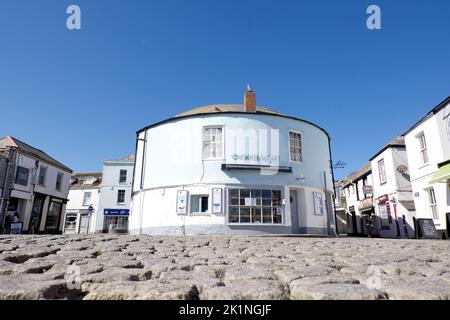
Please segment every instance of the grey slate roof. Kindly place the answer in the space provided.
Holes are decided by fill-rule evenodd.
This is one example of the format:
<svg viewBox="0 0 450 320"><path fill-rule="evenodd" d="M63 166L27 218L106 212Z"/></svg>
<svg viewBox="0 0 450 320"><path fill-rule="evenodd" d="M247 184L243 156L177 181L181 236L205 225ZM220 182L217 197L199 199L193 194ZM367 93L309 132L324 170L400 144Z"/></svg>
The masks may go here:
<svg viewBox="0 0 450 320"><path fill-rule="evenodd" d="M244 104L211 104L213 105L208 105L191 109L177 115L174 118L186 116L191 115L205 114L225 112L248 113L248 112L244 110ZM281 113L268 109L261 107L256 107L256 112L269 114L273 114L282 115Z"/></svg>
<svg viewBox="0 0 450 320"><path fill-rule="evenodd" d="M35 158L42 161L69 172L73 172L73 170L66 166L61 163L43 151L23 142L18 139L11 136L7 136L0 139L0 149L17 148L21 153L26 154Z"/></svg>
<svg viewBox="0 0 450 320"><path fill-rule="evenodd" d="M342 179L343 181L343 187L345 187L349 185L360 178L370 174L371 170L371 163L369 162L368 161L365 165L356 171L352 173L348 176Z"/></svg>

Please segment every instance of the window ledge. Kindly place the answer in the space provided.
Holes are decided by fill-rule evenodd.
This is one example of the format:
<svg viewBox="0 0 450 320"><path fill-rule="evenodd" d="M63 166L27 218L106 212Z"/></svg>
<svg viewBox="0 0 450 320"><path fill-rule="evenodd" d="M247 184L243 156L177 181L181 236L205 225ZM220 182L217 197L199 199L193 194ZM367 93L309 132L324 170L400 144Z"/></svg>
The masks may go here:
<svg viewBox="0 0 450 320"><path fill-rule="evenodd" d="M428 163L421 164L418 168L419 170L427 167L430 166L430 162L426 162Z"/></svg>

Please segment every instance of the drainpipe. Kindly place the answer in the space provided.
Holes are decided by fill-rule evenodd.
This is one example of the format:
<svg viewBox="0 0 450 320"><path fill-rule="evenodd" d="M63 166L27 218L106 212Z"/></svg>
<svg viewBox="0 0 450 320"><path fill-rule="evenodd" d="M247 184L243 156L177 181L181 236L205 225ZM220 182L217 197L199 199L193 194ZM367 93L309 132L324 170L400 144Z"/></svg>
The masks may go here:
<svg viewBox="0 0 450 320"><path fill-rule="evenodd" d="M6 210L2 210L5 203L5 197L6 187L8 179L9 173L9 169L11 159L14 154L14 150L10 148L8 157L6 161L6 170L2 188L2 196L0 204L0 214L2 217L2 222L0 230L1 234L3 232L6 216Z"/></svg>
<svg viewBox="0 0 450 320"><path fill-rule="evenodd" d="M330 161L330 167L332 176L333 194L332 208L334 213L335 227L336 236L338 237L339 234L338 229L336 211L335 202L334 200L336 196L335 183L335 179L334 174L332 157L331 144L331 139L329 135L327 133L328 138L328 142Z"/></svg>
<svg viewBox="0 0 450 320"><path fill-rule="evenodd" d="M146 129L144 136L144 139L140 139L138 133L136 147L138 142L139 141L143 141L143 150L141 167L141 171L140 188L139 187L140 193L140 203L139 222L139 235L142 235L142 227L143 213L144 205L143 207L143 202L145 198L143 198L144 173L146 157L147 141L147 134L148 130ZM136 148L136 156L137 154L137 146Z"/></svg>

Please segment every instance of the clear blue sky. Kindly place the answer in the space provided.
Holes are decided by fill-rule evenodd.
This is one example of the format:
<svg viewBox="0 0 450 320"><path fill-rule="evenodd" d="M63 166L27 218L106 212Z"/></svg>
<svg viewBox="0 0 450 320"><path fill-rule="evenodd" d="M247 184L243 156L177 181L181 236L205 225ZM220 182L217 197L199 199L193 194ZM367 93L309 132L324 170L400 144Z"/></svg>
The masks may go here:
<svg viewBox="0 0 450 320"><path fill-rule="evenodd" d="M0 135L12 135L44 150L76 171L101 170L101 160L121 157L134 152L135 133L138 129L193 107L214 103L242 103L246 83L250 82L257 93L257 104L312 121L325 128L331 135L334 161L343 160L348 166L335 172L338 178L360 167L381 147L397 134L401 133L450 94L450 4L449 0L417 1L344 0L340 1L188 0L133 1L105 0L55 0L41 1L1 0L0 8ZM378 4L382 10L382 30L372 32L366 28L366 8L371 4ZM69 4L78 4L82 11L82 31L66 30L66 9Z"/></svg>

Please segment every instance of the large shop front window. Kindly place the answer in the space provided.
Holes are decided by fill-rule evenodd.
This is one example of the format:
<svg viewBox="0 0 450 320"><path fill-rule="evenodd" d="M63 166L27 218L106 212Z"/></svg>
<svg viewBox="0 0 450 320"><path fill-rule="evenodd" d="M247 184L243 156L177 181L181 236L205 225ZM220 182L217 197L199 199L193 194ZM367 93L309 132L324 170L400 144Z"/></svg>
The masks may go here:
<svg viewBox="0 0 450 320"><path fill-rule="evenodd" d="M203 143L202 147L203 155L203 159L219 159L223 158L223 127L205 127L203 130Z"/></svg>
<svg viewBox="0 0 450 320"><path fill-rule="evenodd" d="M269 224L283 224L281 193L281 190L252 189L229 189L228 196L228 210L229 214L228 221L230 223Z"/></svg>

